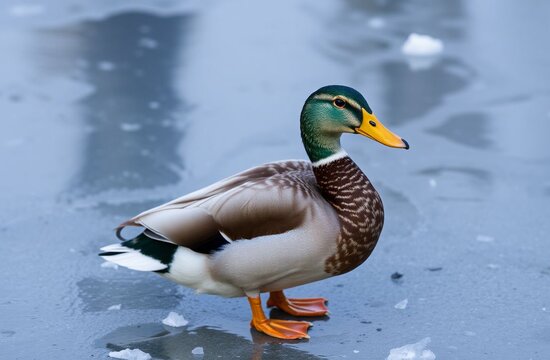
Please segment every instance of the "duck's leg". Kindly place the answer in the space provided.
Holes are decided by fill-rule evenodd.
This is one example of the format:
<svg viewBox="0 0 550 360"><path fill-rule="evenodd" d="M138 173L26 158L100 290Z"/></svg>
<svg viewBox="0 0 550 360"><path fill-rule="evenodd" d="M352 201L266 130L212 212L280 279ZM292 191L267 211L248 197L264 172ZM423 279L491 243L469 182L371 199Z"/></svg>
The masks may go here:
<svg viewBox="0 0 550 360"><path fill-rule="evenodd" d="M299 299L287 298L282 291L275 291L270 293L270 296L267 303L267 307L276 307L285 312L291 315L298 316L322 316L327 315L329 311L325 304L327 300L324 298L309 298Z"/></svg>
<svg viewBox="0 0 550 360"><path fill-rule="evenodd" d="M313 324L303 321L295 321L271 319L267 319L262 308L260 296L259 295L254 297L248 297L252 312L252 317L251 326L255 328L258 331L266 334L270 336L282 339L295 339L310 338L307 334L307 329Z"/></svg>

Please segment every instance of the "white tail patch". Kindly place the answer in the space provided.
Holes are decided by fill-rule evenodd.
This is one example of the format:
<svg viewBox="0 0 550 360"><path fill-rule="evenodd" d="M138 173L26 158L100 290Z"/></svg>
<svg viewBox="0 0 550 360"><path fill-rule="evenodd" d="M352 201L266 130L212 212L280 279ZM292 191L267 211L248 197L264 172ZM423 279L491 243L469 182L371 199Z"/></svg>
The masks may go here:
<svg viewBox="0 0 550 360"><path fill-rule="evenodd" d="M105 260L130 269L140 271L157 271L166 269L168 266L158 260L143 254L137 250L126 247L119 244L113 244L101 248L103 252L118 253L116 254L101 256Z"/></svg>

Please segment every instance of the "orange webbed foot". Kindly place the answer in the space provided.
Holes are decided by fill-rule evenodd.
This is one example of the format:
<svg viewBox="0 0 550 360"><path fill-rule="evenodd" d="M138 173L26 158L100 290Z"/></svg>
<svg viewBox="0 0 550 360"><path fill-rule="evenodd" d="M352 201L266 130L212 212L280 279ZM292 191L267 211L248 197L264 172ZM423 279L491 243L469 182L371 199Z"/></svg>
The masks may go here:
<svg viewBox="0 0 550 360"><path fill-rule="evenodd" d="M285 312L294 316L302 316L306 317L323 316L328 315L329 311L325 304L327 300L324 298L305 298L303 299L287 298L282 291L271 292L267 304L268 307L276 307Z"/></svg>
<svg viewBox="0 0 550 360"><path fill-rule="evenodd" d="M307 332L308 328L313 324L303 321L296 321L272 319L267 319L257 322L253 319L250 324L258 331L273 337L290 340L297 339L309 339Z"/></svg>
<svg viewBox="0 0 550 360"><path fill-rule="evenodd" d="M253 317L250 325L258 331L277 338L291 340L304 338L309 339L307 332L308 328L313 325L309 322L272 319L267 319L262 309L260 297L248 297L252 312Z"/></svg>

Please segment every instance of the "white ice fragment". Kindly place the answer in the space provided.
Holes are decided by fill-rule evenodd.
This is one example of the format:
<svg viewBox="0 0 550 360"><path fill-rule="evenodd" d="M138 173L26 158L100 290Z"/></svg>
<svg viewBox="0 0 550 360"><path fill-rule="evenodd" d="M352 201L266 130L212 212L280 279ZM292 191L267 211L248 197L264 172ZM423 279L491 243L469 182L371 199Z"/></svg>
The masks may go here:
<svg viewBox="0 0 550 360"><path fill-rule="evenodd" d="M108 261L104 261L100 266L103 268L111 268L117 270L119 266L116 264Z"/></svg>
<svg viewBox="0 0 550 360"><path fill-rule="evenodd" d="M204 355L204 351L203 347L196 347L191 351L193 355Z"/></svg>
<svg viewBox="0 0 550 360"><path fill-rule="evenodd" d="M410 56L431 56L436 55L442 52L444 47L442 41L427 35L422 35L414 33L411 33L405 42L402 46L401 50L403 54Z"/></svg>
<svg viewBox="0 0 550 360"><path fill-rule="evenodd" d="M109 352L108 356L112 358L128 360L149 360L153 358L148 354L138 349L130 349L128 348L117 352Z"/></svg>
<svg viewBox="0 0 550 360"><path fill-rule="evenodd" d="M546 307L542 307L542 311L546 312L547 310L547 308Z"/></svg>
<svg viewBox="0 0 550 360"><path fill-rule="evenodd" d="M357 350L353 350L353 353L357 354L358 353L361 351Z"/></svg>
<svg viewBox="0 0 550 360"><path fill-rule="evenodd" d="M477 235L476 240L480 242L493 242L494 240L494 238L490 236L486 235Z"/></svg>
<svg viewBox="0 0 550 360"><path fill-rule="evenodd" d="M402 310L407 308L408 303L408 299L405 299L401 301L394 305L394 308Z"/></svg>
<svg viewBox="0 0 550 360"><path fill-rule="evenodd" d="M431 178L429 180L429 186L433 188L435 188L437 185L437 181L435 179Z"/></svg>
<svg viewBox="0 0 550 360"><path fill-rule="evenodd" d="M107 310L111 311L114 310L120 310L121 308L121 304L118 304L110 306Z"/></svg>
<svg viewBox="0 0 550 360"><path fill-rule="evenodd" d="M107 61L100 61L97 65L98 68L102 71L110 71L114 70L116 66L115 65L114 63Z"/></svg>
<svg viewBox="0 0 550 360"><path fill-rule="evenodd" d="M162 323L168 326L175 327L180 327L184 326L188 324L188 321L181 315L175 312L170 312L166 318L162 320Z"/></svg>
<svg viewBox="0 0 550 360"><path fill-rule="evenodd" d="M20 5L15 5L9 9L10 13L13 16L19 17L34 16L42 14L44 12L44 8L42 5L38 4L18 4Z"/></svg>
<svg viewBox="0 0 550 360"><path fill-rule="evenodd" d="M157 48L158 44L158 42L154 39L146 37L139 39L139 45L142 47L150 49L154 49Z"/></svg>
<svg viewBox="0 0 550 360"><path fill-rule="evenodd" d="M489 264L487 264L487 268L495 270L493 269L496 269L500 268L500 265L491 263Z"/></svg>
<svg viewBox="0 0 550 360"><path fill-rule="evenodd" d="M378 29L384 27L386 24L384 19L377 17L373 17L375 18L370 19L368 23L368 24L371 28Z"/></svg>
<svg viewBox="0 0 550 360"><path fill-rule="evenodd" d="M120 127L122 131L131 132L137 131L141 129L141 125L137 123L122 123L121 122Z"/></svg>
<svg viewBox="0 0 550 360"><path fill-rule="evenodd" d="M391 349L389 355L385 360L434 360L436 357L434 353L431 350L425 349L431 340L429 337L427 337L414 344L408 344L398 348Z"/></svg>

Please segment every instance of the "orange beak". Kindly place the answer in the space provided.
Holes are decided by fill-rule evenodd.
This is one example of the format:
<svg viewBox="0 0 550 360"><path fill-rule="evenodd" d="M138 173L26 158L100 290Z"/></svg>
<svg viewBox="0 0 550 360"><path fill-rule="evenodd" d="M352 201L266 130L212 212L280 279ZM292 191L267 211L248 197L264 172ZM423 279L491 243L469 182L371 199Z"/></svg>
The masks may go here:
<svg viewBox="0 0 550 360"><path fill-rule="evenodd" d="M398 148L409 149L409 145L406 141L389 130L378 120L374 114L369 114L363 107L362 112L363 118L360 127L356 128L356 132L362 135L370 138L384 145L391 147Z"/></svg>

